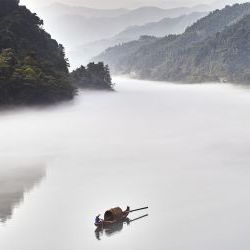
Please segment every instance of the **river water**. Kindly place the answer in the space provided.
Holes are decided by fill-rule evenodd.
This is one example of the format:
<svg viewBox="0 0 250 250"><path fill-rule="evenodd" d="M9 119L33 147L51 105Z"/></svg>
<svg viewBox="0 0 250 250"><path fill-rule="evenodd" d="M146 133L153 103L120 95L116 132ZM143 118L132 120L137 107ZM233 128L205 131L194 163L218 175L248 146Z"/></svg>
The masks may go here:
<svg viewBox="0 0 250 250"><path fill-rule="evenodd" d="M112 93L98 92L81 92L75 101L51 108L31 109L23 109L12 111L1 111L0 116L0 250L56 250L111 249L201 250L249 250L250 210L250 89L223 84L179 85L117 78L117 92ZM104 231L96 231L93 222L95 216L109 208L117 206L127 207L136 208L149 205L148 211L142 211L131 214L131 220L149 213L147 217Z"/></svg>

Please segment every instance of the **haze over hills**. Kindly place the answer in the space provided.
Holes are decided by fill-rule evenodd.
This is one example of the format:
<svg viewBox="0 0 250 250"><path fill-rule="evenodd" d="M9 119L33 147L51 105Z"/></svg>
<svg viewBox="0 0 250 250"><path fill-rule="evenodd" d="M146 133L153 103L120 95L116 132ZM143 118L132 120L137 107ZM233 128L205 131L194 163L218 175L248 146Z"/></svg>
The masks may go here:
<svg viewBox="0 0 250 250"><path fill-rule="evenodd" d="M183 15L175 18L165 18L161 20L158 22L153 22L140 26L137 25L129 27L115 36L113 37L118 41L128 41L132 40L139 39L140 36L147 35L153 36L160 37L170 34L177 34L182 33L185 31L186 27L191 25L200 18L206 15L208 13L204 12L195 12L187 15Z"/></svg>
<svg viewBox="0 0 250 250"><path fill-rule="evenodd" d="M218 1L214 0L143 0L145 1L137 0L128 0L124 1L110 0L45 0L47 1L41 0L21 0L21 3L26 5L33 10L43 6L49 5L55 2L66 4L73 6L84 6L90 8L101 9L105 9L124 8L133 9L138 8L144 6L154 6L162 8L168 8L166 9L181 7L185 6L192 7L198 5L202 6L207 5L213 6L214 9L223 7L226 5L230 5L236 3L236 2L241 3L246 2L243 0L222 0Z"/></svg>
<svg viewBox="0 0 250 250"><path fill-rule="evenodd" d="M250 14L250 3L246 3L240 5L228 6L221 10L216 10L198 21L190 27L181 35L172 35L159 39L152 43L146 44L139 41L113 47L109 49L96 58L110 64L111 68L117 73L131 74L137 77L160 80L181 81L198 81L217 80L221 78L228 80L238 79L238 76L231 76L240 72L235 72L236 68L232 67L236 62L236 58L241 58L236 54L244 51L239 48L235 49L236 57L230 56L231 62L231 74L227 76L229 66L226 65L219 68L220 61L218 56L213 55L213 64L209 65L209 59L214 51L220 52L216 50L216 44L222 48L222 41L217 41L217 39L223 39L224 36L229 43L224 45L223 61L228 62L227 56L232 55L233 48L232 44L234 33L231 33L231 39L229 33L235 30L236 34L244 34L237 29L242 29L248 31L248 26L240 25L225 31L226 35L222 32L225 28L238 22L245 16ZM216 72L214 79L208 76L206 76ZM211 72L204 76L205 71ZM246 53L250 52L245 46ZM240 41L234 44L240 45ZM210 67L218 68L212 70ZM212 37L210 41L208 37ZM237 39L241 40L241 36ZM200 70L196 70L197 66Z"/></svg>
<svg viewBox="0 0 250 250"><path fill-rule="evenodd" d="M72 47L97 40L111 37L130 26L137 25L143 25L150 22L157 22L164 18L174 18L183 15L192 13L194 9L190 8L162 9L154 7L145 7L129 11L124 14L115 14L115 11L121 12L118 10L113 10L113 14L108 17L106 11L100 16L95 15L91 16L91 12L85 15L83 11L80 15L78 9L75 14L70 11L65 14L58 14L57 9L53 10L53 5L50 10L40 14L45 21L45 26L47 30L55 36L55 38L62 42L67 47Z"/></svg>
<svg viewBox="0 0 250 250"><path fill-rule="evenodd" d="M85 57L88 62L93 57L97 55L109 47L110 47L130 41L139 39L140 37L145 35L149 36L162 37L169 34L179 34L185 31L185 29L196 21L207 14L203 12L196 12L189 14L174 18L165 18L157 22L148 23L144 25L140 26L138 25L129 27L124 30L111 38L97 41L77 47L74 51L70 53L70 57L75 64L80 64Z"/></svg>
<svg viewBox="0 0 250 250"><path fill-rule="evenodd" d="M204 11L207 8L203 6L196 6L191 8L185 7L170 9L163 9L156 7L143 7L132 10L123 9L103 10L98 10L81 7L70 7L72 6L54 4L37 12L45 21L44 27L51 33L54 38L61 42L65 46L67 55L72 55L67 52L69 52L76 49L76 47L89 43L104 39L108 39L123 31L130 26L139 25L144 25L147 23L158 22L165 18L175 18L183 15L187 15L200 10ZM97 55L92 53L91 57Z"/></svg>
<svg viewBox="0 0 250 250"><path fill-rule="evenodd" d="M87 18L91 18L110 17L116 17L125 14L129 12L129 9L122 8L116 9L97 9L80 6L71 6L57 2L52 4L41 9L39 12L42 16L51 18L52 17L58 17L64 15L78 15L83 16Z"/></svg>

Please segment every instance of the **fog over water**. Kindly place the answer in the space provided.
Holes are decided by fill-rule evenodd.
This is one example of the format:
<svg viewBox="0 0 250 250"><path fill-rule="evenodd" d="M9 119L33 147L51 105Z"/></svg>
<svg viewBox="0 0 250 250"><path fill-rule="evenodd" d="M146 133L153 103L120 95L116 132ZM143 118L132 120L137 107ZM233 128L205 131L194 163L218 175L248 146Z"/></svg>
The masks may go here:
<svg viewBox="0 0 250 250"><path fill-rule="evenodd" d="M223 84L179 85L117 78L117 92L112 93L94 92L81 92L75 101L54 107L0 112L0 220L0 250L26 250L135 249L236 250L250 250L249 234L250 216L250 115L250 89ZM114 206L126 207L128 204L133 208L149 205L149 216L137 221L122 225L113 232L95 232L93 221L95 216ZM131 215L130 219L143 215L143 211Z"/></svg>

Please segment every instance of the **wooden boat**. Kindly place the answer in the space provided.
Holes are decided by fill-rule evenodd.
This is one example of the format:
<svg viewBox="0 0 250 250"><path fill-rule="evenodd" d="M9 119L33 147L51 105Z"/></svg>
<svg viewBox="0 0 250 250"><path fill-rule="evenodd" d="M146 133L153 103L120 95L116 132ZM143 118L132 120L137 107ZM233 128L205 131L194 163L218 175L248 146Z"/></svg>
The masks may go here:
<svg viewBox="0 0 250 250"><path fill-rule="evenodd" d="M123 211L120 207L116 207L106 211L104 215L104 219L102 220L101 218L99 222L95 222L95 226L99 228L106 228L118 223L120 223L126 221L127 218L130 213L148 208L149 207L139 208L141 209L130 210L130 207L127 207L127 209Z"/></svg>

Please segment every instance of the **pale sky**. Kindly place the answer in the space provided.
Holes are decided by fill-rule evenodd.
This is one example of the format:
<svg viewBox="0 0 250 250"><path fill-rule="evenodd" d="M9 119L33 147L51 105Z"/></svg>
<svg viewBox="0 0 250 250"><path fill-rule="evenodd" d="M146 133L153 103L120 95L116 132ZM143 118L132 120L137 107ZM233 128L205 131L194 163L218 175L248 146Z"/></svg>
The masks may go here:
<svg viewBox="0 0 250 250"><path fill-rule="evenodd" d="M220 4L224 3L227 4L247 2L247 0L217 0L219 1L211 0L21 0L21 3L27 5L29 8L36 9L39 7L49 5L54 2L59 2L71 5L80 5L88 7L99 8L118 8L122 7L129 8L133 8L150 5L151 6L157 6L166 8L170 8L182 6L191 6L199 4L216 4L216 3Z"/></svg>

